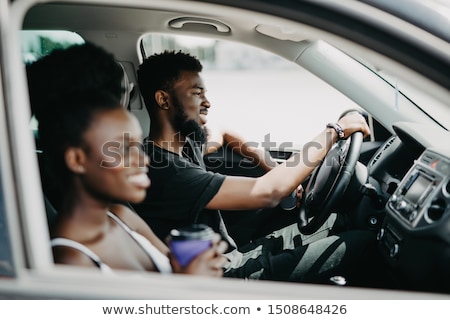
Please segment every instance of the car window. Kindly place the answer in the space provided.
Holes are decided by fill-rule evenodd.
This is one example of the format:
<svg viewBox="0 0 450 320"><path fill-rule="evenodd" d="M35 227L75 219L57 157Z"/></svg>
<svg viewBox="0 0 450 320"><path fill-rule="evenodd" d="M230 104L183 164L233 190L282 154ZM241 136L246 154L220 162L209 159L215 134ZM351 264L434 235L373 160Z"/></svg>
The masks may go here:
<svg viewBox="0 0 450 320"><path fill-rule="evenodd" d="M59 48L65 48L75 44L83 43L85 42L81 36L73 32L62 30L22 30L20 33L21 44L23 61L26 63L30 63L48 54L53 50Z"/></svg>
<svg viewBox="0 0 450 320"><path fill-rule="evenodd" d="M211 104L208 116L210 124L227 130L232 129L258 145L268 141L279 146L288 147L297 147L308 141L329 122L335 121L343 111L359 107L355 103L320 79L294 63L283 59L276 55L256 48L232 42L185 36L178 36L154 34L148 34L142 38L142 47L145 57L166 50L182 50L197 56L204 66L203 76L207 89L207 96Z"/></svg>
<svg viewBox="0 0 450 320"><path fill-rule="evenodd" d="M0 277L14 277L15 275L13 260L8 227L4 200L3 185L1 177L1 170L0 172Z"/></svg>

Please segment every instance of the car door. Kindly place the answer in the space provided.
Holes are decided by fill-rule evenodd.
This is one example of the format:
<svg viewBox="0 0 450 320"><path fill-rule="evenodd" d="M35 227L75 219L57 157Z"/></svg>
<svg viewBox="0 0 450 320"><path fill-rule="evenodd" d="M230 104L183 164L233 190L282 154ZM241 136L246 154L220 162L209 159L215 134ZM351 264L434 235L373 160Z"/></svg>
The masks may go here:
<svg viewBox="0 0 450 320"><path fill-rule="evenodd" d="M0 233L4 236L0 240L5 249L3 261L8 271L0 276L0 297L13 297L63 299L145 299L150 300L179 299L276 299L280 300L325 298L358 299L364 298L385 299L420 299L429 296L422 294L372 290L360 290L356 288L324 288L320 286L309 286L264 282L238 282L219 279L203 281L193 277L162 277L158 274L138 275L133 272L118 272L115 277L99 276L96 269L82 268L53 265L51 254L39 173L32 134L27 130L30 115L25 75L20 55L19 30L24 21L32 29L44 26L58 28L58 20L65 20L63 26L79 26L78 22L101 26L100 31L74 27L68 29L83 30L94 39L111 47L122 37L120 26L136 24L137 31L140 21L145 21L144 27L149 23L157 29L157 17L164 19L168 13L178 17L179 12L189 13L195 12L194 16L206 14L209 2L213 18L222 8L213 7L213 3L233 3L233 1L202 1L201 6L194 1L158 1L148 2L138 1L62 0L57 3L34 0L0 0L0 197ZM282 7L279 3L266 1L234 1L236 8L244 5L254 9L256 18L258 12L274 8L294 18L303 16L301 11L290 10L289 4L315 8L322 19L318 21L327 26L340 19L352 24L354 20L338 14L340 10L319 10L320 6L315 1L284 1ZM243 175L259 175L248 163L227 151L223 154L214 154L231 173L243 168ZM299 120L293 113L283 113L283 120L296 120L295 125L283 125L299 136ZM226 93L230 98L236 98L234 90L243 90L249 86L247 82L245 87L232 86ZM394 47L401 47L401 43L379 41L390 50ZM258 103L263 102L260 86L255 95L249 95ZM339 3L353 8L357 12L359 1ZM349 29L348 33L360 35L368 29ZM115 48L121 53L135 49L134 42L131 48ZM26 12L35 6L38 19ZM268 127L276 124L274 118L262 123ZM315 126L313 134L327 123L320 119L320 126ZM332 120L338 114L326 114L326 121ZM273 156L282 158L286 156L276 150ZM208 85L212 99L215 86ZM329 1L328 6L339 6L337 2ZM157 8L154 15L148 15L153 7ZM226 103L223 109L231 107L233 103ZM58 310L51 305L47 312ZM134 33L129 32L125 38L130 39ZM373 32L377 34L380 29L373 27ZM243 164L241 168L236 168L236 164ZM48 16L39 15L54 12ZM59 11L66 6L68 10ZM265 2L263 7L258 4Z"/></svg>

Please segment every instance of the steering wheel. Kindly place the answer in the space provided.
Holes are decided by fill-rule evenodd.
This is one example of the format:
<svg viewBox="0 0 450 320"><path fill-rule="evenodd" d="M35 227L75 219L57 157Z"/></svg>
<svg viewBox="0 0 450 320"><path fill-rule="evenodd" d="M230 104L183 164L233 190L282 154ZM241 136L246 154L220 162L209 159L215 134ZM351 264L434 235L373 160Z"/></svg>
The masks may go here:
<svg viewBox="0 0 450 320"><path fill-rule="evenodd" d="M338 140L331 148L320 165L315 168L305 189L299 211L299 229L304 234L311 234L318 230L328 218L331 212L334 207L342 197L345 191L348 186L358 161L363 140L363 134L360 132L356 132L344 140Z"/></svg>

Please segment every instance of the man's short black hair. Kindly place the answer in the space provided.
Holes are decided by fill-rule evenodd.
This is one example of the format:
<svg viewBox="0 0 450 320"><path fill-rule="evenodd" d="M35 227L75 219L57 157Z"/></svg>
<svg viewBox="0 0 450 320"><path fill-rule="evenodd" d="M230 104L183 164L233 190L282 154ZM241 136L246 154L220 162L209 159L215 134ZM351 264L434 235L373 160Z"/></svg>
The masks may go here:
<svg viewBox="0 0 450 320"><path fill-rule="evenodd" d="M195 57L187 53L180 51L167 51L167 50L159 54L152 55L145 59L138 69L137 74L139 87L148 111L151 117L153 113L152 109L157 105L154 96L156 91L161 90L170 91L173 87L175 83L179 78L182 71L190 71L201 72L203 67L200 61Z"/></svg>

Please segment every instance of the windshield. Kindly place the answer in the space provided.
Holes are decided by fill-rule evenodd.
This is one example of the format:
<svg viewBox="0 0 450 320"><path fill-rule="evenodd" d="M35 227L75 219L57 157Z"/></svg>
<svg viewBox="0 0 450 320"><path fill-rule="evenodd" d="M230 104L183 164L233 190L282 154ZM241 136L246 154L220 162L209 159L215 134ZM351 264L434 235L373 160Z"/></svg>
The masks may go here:
<svg viewBox="0 0 450 320"><path fill-rule="evenodd" d="M397 91L406 97L436 122L449 131L450 125L450 117L448 116L449 106L444 104L437 99L434 99L428 95L421 89L414 86L409 82L397 77L392 76L384 70L376 70L372 67L370 67L386 81L390 83ZM363 64L367 66L367 62Z"/></svg>

